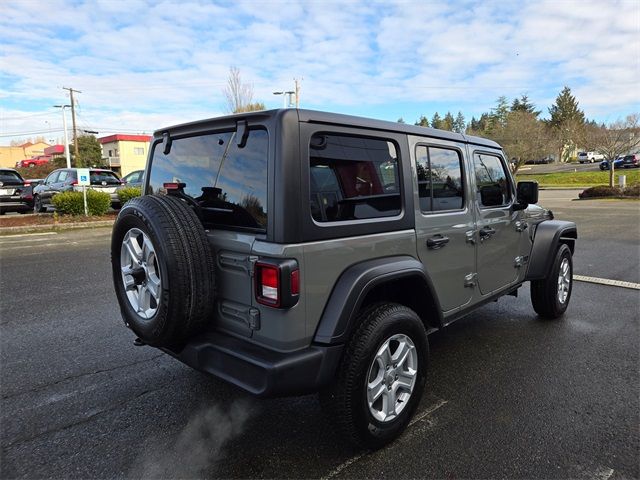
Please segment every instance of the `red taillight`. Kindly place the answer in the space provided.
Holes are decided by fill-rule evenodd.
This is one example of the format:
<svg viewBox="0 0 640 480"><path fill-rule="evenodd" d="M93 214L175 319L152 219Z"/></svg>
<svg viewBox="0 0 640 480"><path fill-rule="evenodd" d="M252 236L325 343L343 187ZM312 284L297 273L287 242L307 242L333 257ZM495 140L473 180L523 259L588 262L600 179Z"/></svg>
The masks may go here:
<svg viewBox="0 0 640 480"><path fill-rule="evenodd" d="M258 303L272 307L284 309L293 307L298 302L300 291L300 278L298 265L296 259L263 259L255 263L255 295Z"/></svg>
<svg viewBox="0 0 640 480"><path fill-rule="evenodd" d="M31 184L27 182L25 182L23 186L26 187L32 186L31 185Z"/></svg>
<svg viewBox="0 0 640 480"><path fill-rule="evenodd" d="M257 274L257 298L258 302L266 305L278 307L280 303L280 283L279 281L280 273L279 267L271 265L258 263L256 264Z"/></svg>
<svg viewBox="0 0 640 480"><path fill-rule="evenodd" d="M299 270L295 270L291 272L291 294L294 295L299 295L300 291L299 274Z"/></svg>
<svg viewBox="0 0 640 480"><path fill-rule="evenodd" d="M71 183L72 186L74 186L78 185L78 181L77 180L73 180Z"/></svg>
<svg viewBox="0 0 640 480"><path fill-rule="evenodd" d="M167 183L163 183L163 187L167 190L175 190L184 189L186 185L185 183L177 182L169 182Z"/></svg>

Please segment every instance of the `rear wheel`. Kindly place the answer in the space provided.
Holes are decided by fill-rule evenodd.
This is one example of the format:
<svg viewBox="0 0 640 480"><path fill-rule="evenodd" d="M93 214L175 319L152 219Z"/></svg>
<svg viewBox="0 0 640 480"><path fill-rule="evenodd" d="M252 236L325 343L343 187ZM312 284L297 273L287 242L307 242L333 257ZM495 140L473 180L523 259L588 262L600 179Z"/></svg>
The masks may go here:
<svg viewBox="0 0 640 480"><path fill-rule="evenodd" d="M567 308L569 303L572 291L572 256L569 247L565 244L561 244L556 252L551 269L547 278L542 280L531 281L531 298L534 309L541 317L555 319L563 315Z"/></svg>
<svg viewBox="0 0 640 480"><path fill-rule="evenodd" d="M36 195L35 197L34 195L34 213L41 213L45 211L45 209L42 204L42 200L40 196Z"/></svg>
<svg viewBox="0 0 640 480"><path fill-rule="evenodd" d="M323 408L342 434L354 444L369 448L380 448L400 435L406 427L419 403L425 386L428 357L428 343L424 325L415 312L402 305L388 303L375 306L363 312L359 318L359 326L347 347L334 384L319 395Z"/></svg>

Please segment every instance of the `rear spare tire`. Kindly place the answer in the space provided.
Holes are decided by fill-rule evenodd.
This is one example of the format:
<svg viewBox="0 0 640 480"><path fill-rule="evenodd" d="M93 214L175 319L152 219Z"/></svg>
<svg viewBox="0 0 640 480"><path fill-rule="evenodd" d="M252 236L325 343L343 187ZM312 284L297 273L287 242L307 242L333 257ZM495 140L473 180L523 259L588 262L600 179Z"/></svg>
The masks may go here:
<svg viewBox="0 0 640 480"><path fill-rule="evenodd" d="M120 211L113 228L111 248L112 271L115 290L124 322L133 330L144 343L160 347L179 348L189 337L204 329L212 314L214 287L214 265L213 256L202 225L192 209L182 201L173 197L158 195L149 195L131 199Z"/></svg>

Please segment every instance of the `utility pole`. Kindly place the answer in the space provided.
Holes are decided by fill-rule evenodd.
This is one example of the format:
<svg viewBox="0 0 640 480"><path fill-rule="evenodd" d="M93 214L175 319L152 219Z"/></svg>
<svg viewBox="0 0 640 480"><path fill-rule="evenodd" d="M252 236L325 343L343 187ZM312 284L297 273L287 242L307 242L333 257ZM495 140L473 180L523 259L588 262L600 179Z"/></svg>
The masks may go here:
<svg viewBox="0 0 640 480"><path fill-rule="evenodd" d="M69 91L71 107L72 115L73 138L74 144L74 150L76 167L79 166L79 158L78 143L76 125L75 106L74 97L74 93L83 93L80 91L72 89L74 88L65 87L61 87L64 89Z"/></svg>

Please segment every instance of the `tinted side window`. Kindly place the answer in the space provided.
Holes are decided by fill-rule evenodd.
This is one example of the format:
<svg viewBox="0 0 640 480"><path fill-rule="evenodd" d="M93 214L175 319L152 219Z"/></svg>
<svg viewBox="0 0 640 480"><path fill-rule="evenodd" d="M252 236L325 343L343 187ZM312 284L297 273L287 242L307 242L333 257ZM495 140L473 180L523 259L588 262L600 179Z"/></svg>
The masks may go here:
<svg viewBox="0 0 640 480"><path fill-rule="evenodd" d="M393 142L387 140L367 137L323 133L313 135L310 144L310 200L312 217L319 222L356 220L392 216L398 215L401 211L400 181L399 177L397 148Z"/></svg>
<svg viewBox="0 0 640 480"><path fill-rule="evenodd" d="M462 177L462 160L459 152L455 150L437 147L418 146L416 150L416 163L420 208L424 212L454 210L461 210L464 205L464 191Z"/></svg>
<svg viewBox="0 0 640 480"><path fill-rule="evenodd" d="M476 189L477 199L480 205L484 207L500 206L508 204L511 198L511 187L503 164L499 156L475 153L474 158L474 165L476 181Z"/></svg>
<svg viewBox="0 0 640 480"><path fill-rule="evenodd" d="M45 183L48 184L55 183L57 180L58 176L60 172L58 171L56 171L52 173L46 178Z"/></svg>

